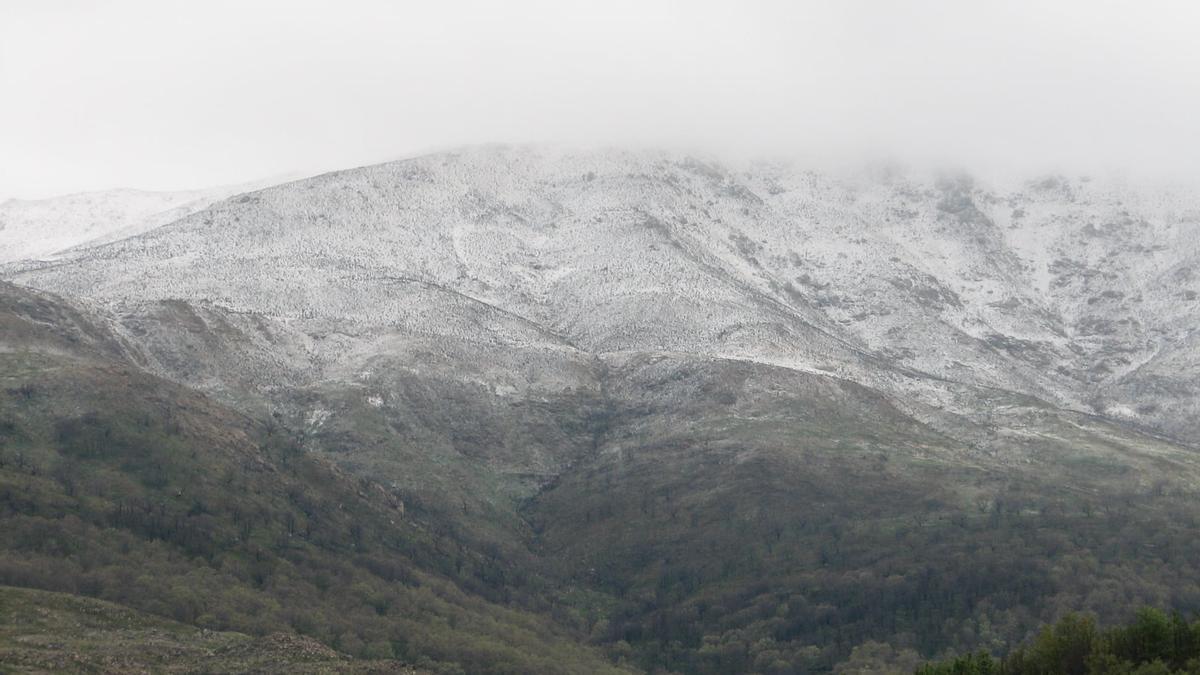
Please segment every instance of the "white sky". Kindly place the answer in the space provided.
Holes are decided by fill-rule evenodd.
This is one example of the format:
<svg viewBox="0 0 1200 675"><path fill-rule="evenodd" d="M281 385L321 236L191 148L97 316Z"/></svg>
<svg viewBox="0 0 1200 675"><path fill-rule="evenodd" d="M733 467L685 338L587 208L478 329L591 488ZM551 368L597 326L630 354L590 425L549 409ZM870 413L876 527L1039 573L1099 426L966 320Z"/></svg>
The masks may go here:
<svg viewBox="0 0 1200 675"><path fill-rule="evenodd" d="M694 2L529 0L388 2L367 0L310 1L0 0L0 199L115 187L179 189L245 181L283 173L338 169L465 143L547 141L618 144L692 145L750 153L889 156L908 161L944 161L1033 172L1057 170L1200 173L1200 5L1196 1L892 1Z"/></svg>

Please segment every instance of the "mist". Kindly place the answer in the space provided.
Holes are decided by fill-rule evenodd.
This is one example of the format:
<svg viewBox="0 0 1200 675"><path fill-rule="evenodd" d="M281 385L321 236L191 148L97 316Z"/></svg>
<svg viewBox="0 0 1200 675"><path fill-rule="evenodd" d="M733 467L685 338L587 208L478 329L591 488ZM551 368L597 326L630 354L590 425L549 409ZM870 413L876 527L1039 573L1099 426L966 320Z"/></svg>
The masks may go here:
<svg viewBox="0 0 1200 675"><path fill-rule="evenodd" d="M787 155L819 161L873 159L955 165L983 172L1110 172L1190 179L1200 175L1200 138L1195 120L1200 101L1200 7L1187 2L625 2L394 3L369 0L346 2L210 2L7 0L0 9L0 199L119 187L178 189L234 183L280 174L311 173L383 161L446 147L487 141L686 147L721 153Z"/></svg>

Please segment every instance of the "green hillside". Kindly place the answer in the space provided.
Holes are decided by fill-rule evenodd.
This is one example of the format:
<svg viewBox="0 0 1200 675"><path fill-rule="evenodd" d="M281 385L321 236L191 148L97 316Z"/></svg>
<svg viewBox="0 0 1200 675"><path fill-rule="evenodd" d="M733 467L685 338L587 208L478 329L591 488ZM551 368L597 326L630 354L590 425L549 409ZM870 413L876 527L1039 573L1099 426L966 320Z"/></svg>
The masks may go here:
<svg viewBox="0 0 1200 675"><path fill-rule="evenodd" d="M354 658L393 659L446 672L602 672L614 669L599 651L582 645L573 627L483 594L502 573L501 560L458 545L453 538L407 516L403 502L377 484L347 475L302 451L288 432L243 417L197 394L152 377L114 357L119 341L50 298L12 293L5 299L18 309L2 315L6 350L0 353L0 555L0 584L51 590L97 598L206 629L261 635L284 632L307 636Z"/></svg>

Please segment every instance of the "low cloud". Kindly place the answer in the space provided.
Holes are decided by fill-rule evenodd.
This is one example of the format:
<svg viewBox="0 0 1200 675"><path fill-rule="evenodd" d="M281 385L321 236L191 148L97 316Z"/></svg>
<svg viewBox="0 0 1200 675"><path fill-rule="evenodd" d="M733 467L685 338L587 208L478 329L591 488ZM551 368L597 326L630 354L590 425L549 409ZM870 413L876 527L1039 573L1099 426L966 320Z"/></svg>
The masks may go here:
<svg viewBox="0 0 1200 675"><path fill-rule="evenodd" d="M487 141L683 145L733 152L886 158L1018 171L1119 171L1160 175L1200 175L1200 139L1194 119L1200 107L1200 9L1187 2L658 2L565 3L548 1L399 3L365 0L337 2L184 3L136 0L101 3L13 0L0 9L0 198L120 186L169 189L237 182L287 172L325 170L381 161L434 148Z"/></svg>

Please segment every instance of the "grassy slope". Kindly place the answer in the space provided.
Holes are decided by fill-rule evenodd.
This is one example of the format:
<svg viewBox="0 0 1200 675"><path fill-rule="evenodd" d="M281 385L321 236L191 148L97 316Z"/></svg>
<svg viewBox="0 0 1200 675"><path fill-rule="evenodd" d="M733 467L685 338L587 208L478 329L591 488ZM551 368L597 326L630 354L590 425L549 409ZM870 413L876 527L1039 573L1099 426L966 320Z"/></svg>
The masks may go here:
<svg viewBox="0 0 1200 675"><path fill-rule="evenodd" d="M116 604L68 594L0 586L0 673L68 672L127 673L200 673L204 672L313 673L414 673L418 671L394 661L353 660L310 638L279 633L257 638L242 633L207 630L137 611Z"/></svg>

